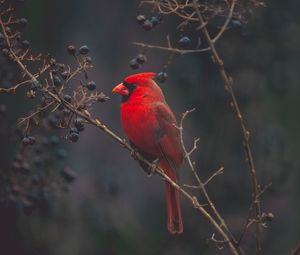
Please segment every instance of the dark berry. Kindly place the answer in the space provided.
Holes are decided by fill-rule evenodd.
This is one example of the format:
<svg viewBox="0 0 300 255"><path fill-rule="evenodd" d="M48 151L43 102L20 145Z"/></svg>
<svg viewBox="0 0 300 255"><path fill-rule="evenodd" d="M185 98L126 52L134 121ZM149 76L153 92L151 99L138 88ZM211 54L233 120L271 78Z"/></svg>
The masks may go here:
<svg viewBox="0 0 300 255"><path fill-rule="evenodd" d="M131 60L130 60L129 64L131 68L135 70L136 69L138 69L140 65L139 64L136 58L135 58Z"/></svg>
<svg viewBox="0 0 300 255"><path fill-rule="evenodd" d="M30 83L30 89L34 91L35 91L41 88L42 87L40 82L37 80L32 80Z"/></svg>
<svg viewBox="0 0 300 255"><path fill-rule="evenodd" d="M25 136L22 140L23 145L33 145L36 141L34 137L30 136Z"/></svg>
<svg viewBox="0 0 300 255"><path fill-rule="evenodd" d="M67 51L69 55L75 55L76 53L76 47L74 45L70 45L67 47Z"/></svg>
<svg viewBox="0 0 300 255"><path fill-rule="evenodd" d="M21 45L22 49L26 50L29 49L30 45L30 42L27 40L23 40L21 43Z"/></svg>
<svg viewBox="0 0 300 255"><path fill-rule="evenodd" d="M71 132L68 137L71 142L77 142L79 138L79 134L76 132Z"/></svg>
<svg viewBox="0 0 300 255"><path fill-rule="evenodd" d="M136 57L137 62L140 64L142 64L146 62L147 61L147 57L143 54L138 54Z"/></svg>
<svg viewBox="0 0 300 255"><path fill-rule="evenodd" d="M178 45L183 48L187 48L191 43L190 37L189 39L187 36L183 36L178 42Z"/></svg>
<svg viewBox="0 0 300 255"><path fill-rule="evenodd" d="M241 21L237 19L232 19L231 22L231 27L234 29L241 29L242 25Z"/></svg>
<svg viewBox="0 0 300 255"><path fill-rule="evenodd" d="M30 141L30 145L31 145L35 144L36 140L35 137L31 136L28 137Z"/></svg>
<svg viewBox="0 0 300 255"><path fill-rule="evenodd" d="M140 24L140 25L144 23L146 19L147 18L143 15L138 15L136 18L138 24Z"/></svg>
<svg viewBox="0 0 300 255"><path fill-rule="evenodd" d="M166 72L159 72L156 76L156 78L158 81L162 83L165 82L168 76Z"/></svg>
<svg viewBox="0 0 300 255"><path fill-rule="evenodd" d="M79 134L79 132L77 128L75 127L71 127L70 129L70 133L75 133Z"/></svg>
<svg viewBox="0 0 300 255"><path fill-rule="evenodd" d="M25 18L21 18L19 21L19 25L22 27L26 27L26 26L28 22L29 21Z"/></svg>
<svg viewBox="0 0 300 255"><path fill-rule="evenodd" d="M61 77L65 80L69 77L69 72L67 71L65 71L61 73Z"/></svg>
<svg viewBox="0 0 300 255"><path fill-rule="evenodd" d="M154 16L150 18L150 22L152 23L153 27L159 24L160 22L160 20L155 16Z"/></svg>
<svg viewBox="0 0 300 255"><path fill-rule="evenodd" d="M149 31L153 28L153 25L151 21L149 20L145 20L142 26L144 30Z"/></svg>
<svg viewBox="0 0 300 255"><path fill-rule="evenodd" d="M71 169L66 167L67 168L65 168L60 172L62 177L63 177L65 181L69 183L75 181L76 177L76 176L75 172Z"/></svg>
<svg viewBox="0 0 300 255"><path fill-rule="evenodd" d="M53 128L58 128L59 121L58 121L57 117L53 116L55 115L51 115L49 116L48 117L48 121L49 125Z"/></svg>
<svg viewBox="0 0 300 255"><path fill-rule="evenodd" d="M30 141L29 137L24 137L22 140L23 145L30 145Z"/></svg>
<svg viewBox="0 0 300 255"><path fill-rule="evenodd" d="M62 83L61 79L57 76L55 76L57 75L53 76L53 82L54 86L59 87L63 84Z"/></svg>
<svg viewBox="0 0 300 255"><path fill-rule="evenodd" d="M88 84L86 86L87 89L91 91L96 89L96 83L93 81L92 81L88 82Z"/></svg>
<svg viewBox="0 0 300 255"><path fill-rule="evenodd" d="M81 132L84 130L84 120L81 118L76 118L74 122L74 124L78 131Z"/></svg>
<svg viewBox="0 0 300 255"><path fill-rule="evenodd" d="M71 103L72 99L73 98L69 95L67 94L63 96L64 100L70 103Z"/></svg>
<svg viewBox="0 0 300 255"><path fill-rule="evenodd" d="M81 46L79 49L79 53L82 55L87 55L89 53L89 49L88 46L84 45L85 46Z"/></svg>
<svg viewBox="0 0 300 255"><path fill-rule="evenodd" d="M57 158L61 160L66 158L67 154L66 150L65 150L61 148L62 149L59 149L56 153Z"/></svg>

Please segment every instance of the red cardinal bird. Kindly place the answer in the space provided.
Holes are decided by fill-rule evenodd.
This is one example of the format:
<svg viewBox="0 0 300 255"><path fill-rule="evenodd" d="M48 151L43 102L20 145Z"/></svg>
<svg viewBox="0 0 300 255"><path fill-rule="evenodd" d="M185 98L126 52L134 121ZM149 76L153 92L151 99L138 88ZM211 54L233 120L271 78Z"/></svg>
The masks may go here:
<svg viewBox="0 0 300 255"><path fill-rule="evenodd" d="M163 94L160 88L154 81L155 73L149 72L130 75L123 82L113 88L112 92L122 95L121 112L121 120L123 128L133 148L135 149L148 160L152 161L159 158L159 165L163 170L173 181L177 182L176 171L183 161L183 152L180 140L179 130L176 127L176 118L166 102ZM166 181L167 226L168 230L171 234L182 233L183 227L179 196L179 192ZM144 170L149 172L149 168L144 164L140 163Z"/></svg>

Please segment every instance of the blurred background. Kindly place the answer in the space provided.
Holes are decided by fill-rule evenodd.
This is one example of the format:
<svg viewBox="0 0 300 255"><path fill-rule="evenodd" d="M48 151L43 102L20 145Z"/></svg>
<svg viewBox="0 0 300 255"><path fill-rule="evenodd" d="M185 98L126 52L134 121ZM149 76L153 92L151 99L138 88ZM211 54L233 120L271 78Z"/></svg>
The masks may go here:
<svg viewBox="0 0 300 255"><path fill-rule="evenodd" d="M185 230L181 236L170 236L166 230L164 185L158 176L148 178L128 153L103 133L92 127L87 127L76 144L71 144L62 140L59 145L63 150L64 162L58 164L57 169L68 164L76 173L76 180L66 188L68 192L48 191L43 208L26 214L18 203L12 201L0 203L0 254L21 255L142 254L182 255L197 254L228 254L227 249L219 250L215 243L206 243L214 231L188 202L182 199L182 204ZM225 62L225 66L234 79L234 88L248 127L251 132L251 143L257 168L262 186L272 184L263 195L262 207L264 212L271 212L276 216L263 232L263 254L288 254L300 238L299 171L299 116L300 74L299 70L300 20L298 13L300 1L268 1L266 8L259 8L240 29L229 31L217 45ZM33 52L48 53L59 61L73 63L65 48L70 44L89 46L95 68L89 74L98 85L97 89L109 96L112 100L95 106L93 114L122 136L119 115L120 97L111 95L111 89L128 75L134 73L129 66L129 61L142 51L131 43L137 41L166 46L166 34L170 35L171 41L176 43L181 33L173 30L177 23L171 19L165 19L164 23L151 32L144 31L136 22L135 18L139 14L153 15L147 6L138 9L138 1L54 0L50 1L28 0L18 10L21 16L28 18L28 27L25 34L32 45ZM186 109L197 108L186 120L184 132L187 146L192 146L193 137L200 137L199 149L193 155L200 175L204 180L220 167L224 165L224 174L215 178L208 186L208 192L237 238L246 221L250 200L250 178L244 158L239 125L229 105L229 97L225 92L216 68L207 54L177 56L167 71L169 77L166 82L161 84L169 104L179 118ZM1 112L6 112L6 116L1 118L0 165L2 171L10 171L13 159L19 148L19 141L15 136L10 137L4 132L13 130L18 118L25 115L33 108L22 91L14 95L0 95ZM149 50L146 54L148 60L138 71L161 71L168 60L168 54L155 50ZM243 240L244 251L254 251L253 228ZM180 171L182 183L194 183L189 169L185 164ZM1 81L16 81L16 76L6 73L7 64L1 63ZM195 40L195 35L186 31L187 35ZM53 146L54 153L59 149Z"/></svg>

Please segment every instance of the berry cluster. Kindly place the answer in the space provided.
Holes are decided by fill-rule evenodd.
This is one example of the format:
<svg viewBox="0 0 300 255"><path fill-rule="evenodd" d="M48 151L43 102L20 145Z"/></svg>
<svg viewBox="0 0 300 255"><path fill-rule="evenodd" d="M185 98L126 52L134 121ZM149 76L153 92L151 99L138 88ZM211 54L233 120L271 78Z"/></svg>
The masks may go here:
<svg viewBox="0 0 300 255"><path fill-rule="evenodd" d="M142 27L145 31L149 31L156 27L158 25L162 23L163 16L161 15L153 16L149 18L146 18L146 16L141 14L136 17L136 19L138 24L142 26Z"/></svg>
<svg viewBox="0 0 300 255"><path fill-rule="evenodd" d="M0 178L0 199L10 199L20 202L25 213L29 213L45 204L46 197L48 198L58 190L68 190L68 184L75 180L75 176L70 167L66 167L63 161L67 155L63 139L73 143L78 141L80 133L84 131L86 120L82 116L89 116L93 105L97 103L102 103L110 98L98 91L98 87L95 81L89 79L88 71L92 66L92 59L89 55L90 49L85 45L78 47L71 45L67 46L66 53L71 56L75 66L59 62L49 55L44 56L40 54L33 56L31 52L30 42L22 38L22 33L28 22L26 18L15 18L15 10L9 0L1 0L0 5L0 60L4 59L12 64L21 62L25 69L19 83L13 86L8 82L1 84L0 92L13 93L20 87L25 88L27 97L32 100L35 107L28 115L19 119L17 132L19 145L19 149L12 163L8 164L5 171L1 169ZM0 71L0 81L11 80L14 75L2 75ZM2 111L6 111L5 107L0 105L0 119ZM13 2L23 2L17 0Z"/></svg>
<svg viewBox="0 0 300 255"><path fill-rule="evenodd" d="M139 54L129 62L130 67L135 70L136 69L140 68L142 64L143 65L147 60L147 58L145 54L143 53L141 53Z"/></svg>
<svg viewBox="0 0 300 255"><path fill-rule="evenodd" d="M162 71L156 74L156 78L158 82L163 83L167 80L168 76L166 72L167 71Z"/></svg>
<svg viewBox="0 0 300 255"><path fill-rule="evenodd" d="M163 46L145 43L134 43L145 50L154 48L169 53L170 59L173 59L173 55L183 55L191 53L205 52L210 50L207 42L202 45L202 38L205 42L205 34L202 28L206 27L207 28L212 29L211 35L216 42L228 28L245 35L243 24L251 12L251 8L263 5L262 1L254 0L250 5L240 5L236 4L231 1L221 0L217 1L200 1L198 4L198 14L194 9L193 4L188 1L160 1L146 2L152 6L151 11L156 10L160 12L155 16L150 16L150 18L143 14L138 15L136 18L137 23L145 30L149 31L158 25L162 23L162 17L175 16L178 20L178 24L175 29L179 31L181 35L175 44L170 39L171 36L168 33L167 40L167 46ZM129 64L132 69L137 70L146 60L143 53L130 60ZM157 73L156 78L159 83L165 82L168 76L166 71L168 66L172 63L170 60L165 64L162 71ZM178 32L173 31L174 33L173 38L177 37ZM203 21L198 18L199 14L202 16ZM202 26L199 26L199 22L203 22ZM140 8L145 4L142 1ZM197 38L193 38L196 36L195 31L197 31Z"/></svg>
<svg viewBox="0 0 300 255"><path fill-rule="evenodd" d="M23 128L19 127L15 132L11 132L11 127L13 124L8 122L7 118L9 111L5 105L0 105L0 121L3 123L0 135L1 140L8 143L9 142L15 141L15 137L19 138L17 142L17 152L11 163L9 156L1 158L0 175L0 202L9 200L19 205L19 206L27 216L36 210L40 210L44 211L48 209L51 203L50 197L59 191L69 191L69 184L76 180L75 172L65 164L64 160L67 156L67 152L59 137L61 136L61 130L52 122L56 119L55 114L50 115L39 124L39 129L33 131L34 135L23 134ZM33 121L38 121L37 115ZM52 133L49 137L49 132Z"/></svg>
<svg viewBox="0 0 300 255"><path fill-rule="evenodd" d="M77 142L79 138L79 132L84 131L84 121L76 116L66 105L75 110L82 111L88 111L94 103L100 102L101 103L109 99L101 91L100 93L96 91L97 86L95 81L89 80L87 69L91 68L92 60L88 55L89 49L87 45L82 46L78 49L73 45L69 45L67 48L67 53L72 56L73 56L78 66L76 70L71 70L70 66L56 62L52 57L49 62L48 70L50 78L50 82L43 85L37 80L30 81L29 91L26 93L32 98L38 95L40 96L40 103L39 108L48 108L49 104L56 104L54 115L49 116L49 120L52 126L62 129L67 129L67 132L65 136L70 142ZM61 99L61 103L55 102L53 101L53 97L49 96L49 93L56 95ZM78 78L79 73L83 73L83 79ZM27 123L31 120L28 118ZM26 136L24 139L29 140Z"/></svg>
<svg viewBox="0 0 300 255"><path fill-rule="evenodd" d="M161 24L163 15L160 13L156 16L151 16L150 18L146 18L146 16L142 14L138 15L136 18L137 23L143 27L146 31L150 31L151 30L159 24ZM144 50L144 52L139 54L134 58L129 61L129 65L131 69L135 70L141 67L147 60L147 58ZM190 47L191 43L191 39L187 36L181 36L181 38L177 41L178 47L182 49L186 49ZM167 80L168 76L167 72L166 71L167 68L170 63L164 65L163 71L158 72L156 76L156 80L161 83L165 82ZM181 26L181 29L183 29L183 26ZM189 24L188 21L187 24Z"/></svg>
<svg viewBox="0 0 300 255"><path fill-rule="evenodd" d="M182 36L178 41L178 43L179 47L183 48L187 48L189 47L191 43L191 39L190 38L186 36Z"/></svg>
<svg viewBox="0 0 300 255"><path fill-rule="evenodd" d="M11 60L11 56L5 35L5 34L11 38L12 46L18 54L23 55L30 47L30 43L27 39L22 38L21 33L27 27L28 21L26 18L16 18L11 16L11 19L4 23L4 31L0 31L0 72L1 88L9 88L12 84L11 82L14 75L12 69ZM2 14L7 16L12 14L17 6L24 1L13 0L15 1L1 1L0 6L0 10Z"/></svg>
<svg viewBox="0 0 300 255"><path fill-rule="evenodd" d="M26 53L30 48L30 42L26 39L22 38L22 33L25 29L27 27L28 21L26 18L18 18L13 16L15 8L10 5L5 10L5 5L6 1L3 2L5 3L1 3L1 10L4 10L4 14L1 18L4 19L4 17L9 15L9 19L7 21L3 21L4 29L0 34L0 47L2 54L6 56L10 59L12 59L11 53L9 49L10 48L14 49L14 52L22 58L27 59L32 59L32 56L28 56ZM9 37L10 41L6 40L6 37Z"/></svg>

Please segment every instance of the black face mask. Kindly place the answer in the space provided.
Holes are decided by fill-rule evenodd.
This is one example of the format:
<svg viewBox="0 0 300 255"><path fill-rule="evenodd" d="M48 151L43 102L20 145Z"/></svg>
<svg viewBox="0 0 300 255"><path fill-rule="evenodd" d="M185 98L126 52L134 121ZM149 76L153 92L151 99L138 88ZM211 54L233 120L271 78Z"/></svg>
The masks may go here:
<svg viewBox="0 0 300 255"><path fill-rule="evenodd" d="M134 90L137 86L135 83L132 83L130 84L124 81L123 84L129 91L129 94L127 95L122 95L122 103L127 101L131 95Z"/></svg>

